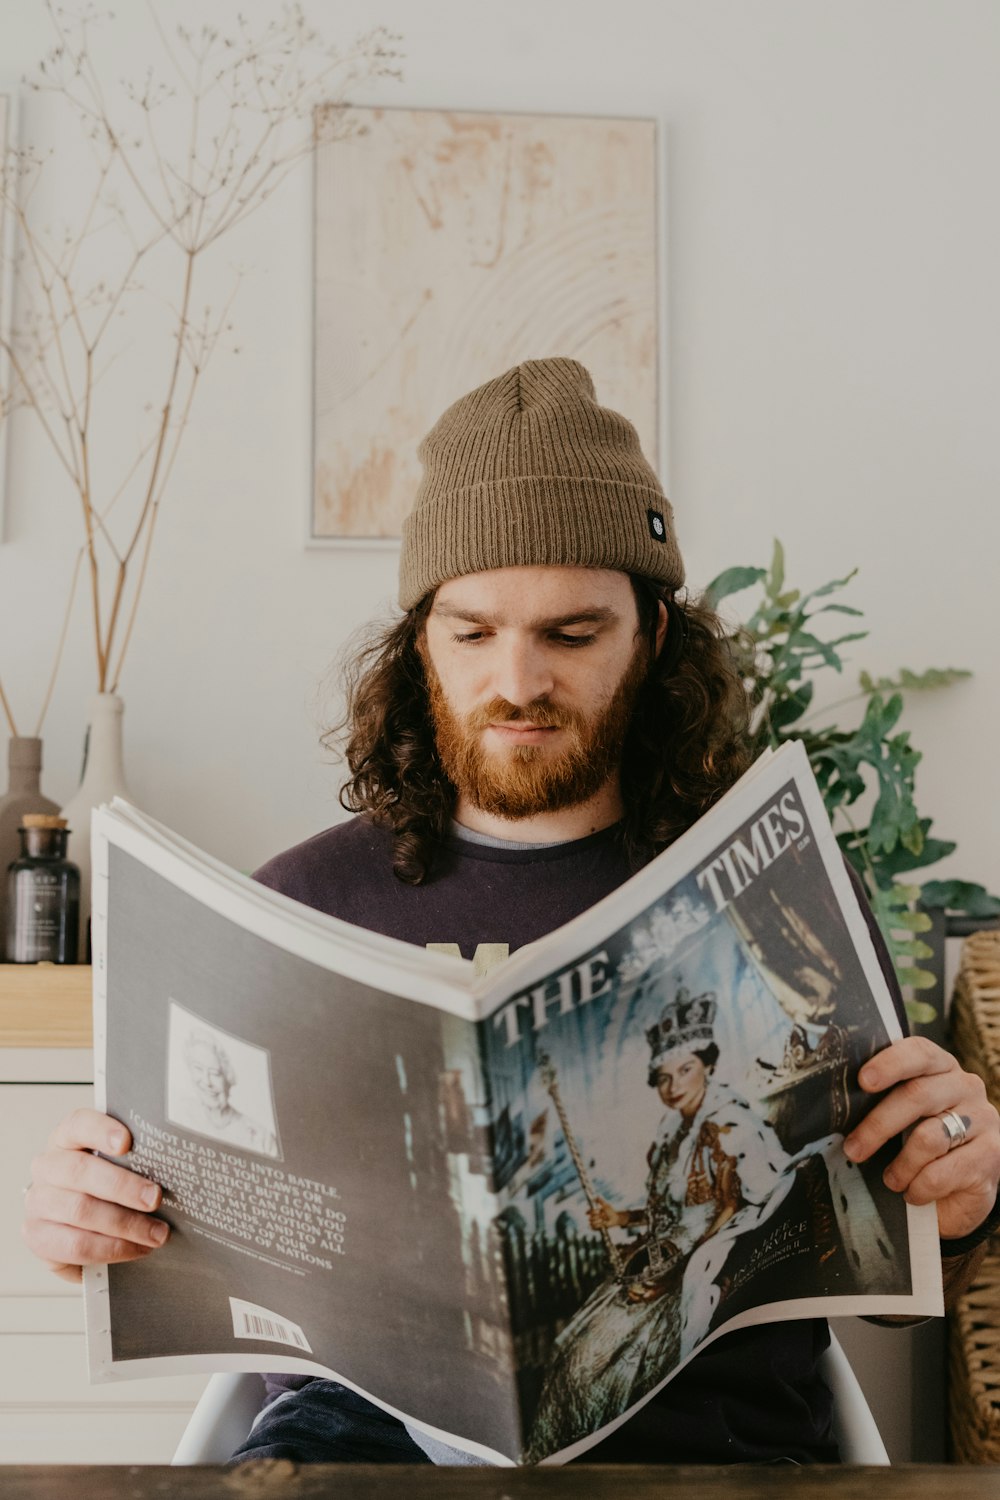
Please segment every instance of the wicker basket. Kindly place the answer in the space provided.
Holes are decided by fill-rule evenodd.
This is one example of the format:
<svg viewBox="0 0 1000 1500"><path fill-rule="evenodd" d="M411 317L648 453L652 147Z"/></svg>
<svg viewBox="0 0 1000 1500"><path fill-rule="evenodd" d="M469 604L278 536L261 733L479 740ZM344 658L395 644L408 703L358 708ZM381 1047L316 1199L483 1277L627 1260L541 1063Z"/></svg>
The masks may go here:
<svg viewBox="0 0 1000 1500"><path fill-rule="evenodd" d="M949 1315L949 1420L953 1461L961 1463L982 1464L1000 1464L1000 1246L994 1236L975 1281Z"/></svg>
<svg viewBox="0 0 1000 1500"><path fill-rule="evenodd" d="M952 1457L957 1463L1000 1464L1000 1236L992 1237L976 1280L951 1312L949 1322L949 1398ZM1000 930L981 931L965 939L951 1014L953 1047L963 1067L983 1077L992 1103L1000 1109Z"/></svg>
<svg viewBox="0 0 1000 1500"><path fill-rule="evenodd" d="M951 1013L952 1045L957 1056L967 1070L977 1073L984 1079L991 1102L1000 1110L1000 930L985 930L967 937L963 944L961 962L954 993Z"/></svg>

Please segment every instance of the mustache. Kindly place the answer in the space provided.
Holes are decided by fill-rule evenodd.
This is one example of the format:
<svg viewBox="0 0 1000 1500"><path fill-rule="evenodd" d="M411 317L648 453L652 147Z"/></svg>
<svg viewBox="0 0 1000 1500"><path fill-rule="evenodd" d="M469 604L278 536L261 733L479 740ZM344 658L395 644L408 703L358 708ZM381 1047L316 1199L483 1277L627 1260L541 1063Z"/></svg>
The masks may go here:
<svg viewBox="0 0 1000 1500"><path fill-rule="evenodd" d="M473 731L485 728L491 724L505 723L541 727L578 727L582 715L543 701L538 701L525 705L514 705L500 696L469 712L465 719L467 729Z"/></svg>

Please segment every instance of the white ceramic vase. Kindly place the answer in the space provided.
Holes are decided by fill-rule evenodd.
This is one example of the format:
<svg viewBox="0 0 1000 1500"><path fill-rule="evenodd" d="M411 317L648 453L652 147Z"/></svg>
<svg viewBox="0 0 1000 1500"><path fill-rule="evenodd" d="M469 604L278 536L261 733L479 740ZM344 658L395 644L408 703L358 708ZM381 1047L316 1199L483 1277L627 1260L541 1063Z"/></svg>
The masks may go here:
<svg viewBox="0 0 1000 1500"><path fill-rule="evenodd" d="M88 952L91 900L91 817L94 809L115 796L129 798L123 763L123 701L117 694L99 693L90 699L86 755L82 780L79 789L62 810L70 831L68 858L79 867L81 879L80 898L80 962L86 961Z"/></svg>

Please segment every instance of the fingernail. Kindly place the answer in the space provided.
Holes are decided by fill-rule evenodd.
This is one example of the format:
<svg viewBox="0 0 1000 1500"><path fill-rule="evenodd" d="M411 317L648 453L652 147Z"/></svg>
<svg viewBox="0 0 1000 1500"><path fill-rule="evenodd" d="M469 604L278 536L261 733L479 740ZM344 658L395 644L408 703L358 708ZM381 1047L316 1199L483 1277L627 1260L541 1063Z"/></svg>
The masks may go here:
<svg viewBox="0 0 1000 1500"><path fill-rule="evenodd" d="M894 1174L891 1169L887 1169L883 1174L883 1183L891 1190L897 1190L897 1182Z"/></svg>
<svg viewBox="0 0 1000 1500"><path fill-rule="evenodd" d="M128 1143L128 1136L123 1132L115 1132L110 1139L111 1150L117 1153L121 1153L126 1150Z"/></svg>
<svg viewBox="0 0 1000 1500"><path fill-rule="evenodd" d="M141 1191L141 1200L146 1207L151 1208L156 1208L159 1198L159 1187L155 1184L151 1184Z"/></svg>
<svg viewBox="0 0 1000 1500"><path fill-rule="evenodd" d="M852 1137L845 1140L843 1147L845 1155L852 1160L857 1160L861 1153L859 1144Z"/></svg>
<svg viewBox="0 0 1000 1500"><path fill-rule="evenodd" d="M873 1071L866 1067L861 1069L858 1076L859 1082L863 1087L867 1087L873 1080L874 1076Z"/></svg>
<svg viewBox="0 0 1000 1500"><path fill-rule="evenodd" d="M163 1221L158 1220L153 1222L150 1228L150 1234L152 1239L158 1244L162 1244L168 1236L169 1232L169 1226Z"/></svg>

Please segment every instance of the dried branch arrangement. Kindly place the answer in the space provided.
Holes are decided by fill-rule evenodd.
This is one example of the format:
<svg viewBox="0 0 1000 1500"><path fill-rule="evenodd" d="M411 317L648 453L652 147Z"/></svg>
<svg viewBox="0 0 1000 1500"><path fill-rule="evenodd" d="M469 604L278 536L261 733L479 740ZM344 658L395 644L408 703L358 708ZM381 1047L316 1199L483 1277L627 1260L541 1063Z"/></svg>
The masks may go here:
<svg viewBox="0 0 1000 1500"><path fill-rule="evenodd" d="M107 82L97 43L114 17L88 6L72 12L45 0L56 41L25 88L68 109L89 149L92 176L72 224L53 228L44 185L54 157L23 145L9 149L1 165L0 208L15 219L16 308L9 337L0 336L10 375L0 392L0 422L25 407L36 417L77 505L82 540L69 588L62 630L36 733L51 699L81 568L88 581L98 691L116 691L142 595L158 514L199 384L220 341L232 334L231 297L221 307L196 303L197 275L204 257L264 203L313 146L312 110L320 103L324 140L348 138L361 132L345 102L351 91L378 78L400 78L398 36L379 26L359 36L347 50L326 43L294 3L256 31L238 14L229 33L206 24L195 31L164 23L165 3L149 2L158 55L139 80ZM106 375L122 361L133 388L148 394L147 422L121 471L109 477L104 459L108 432L122 450ZM137 313L159 329L160 339L130 345L127 333ZM0 704L12 734L18 732L0 681Z"/></svg>

